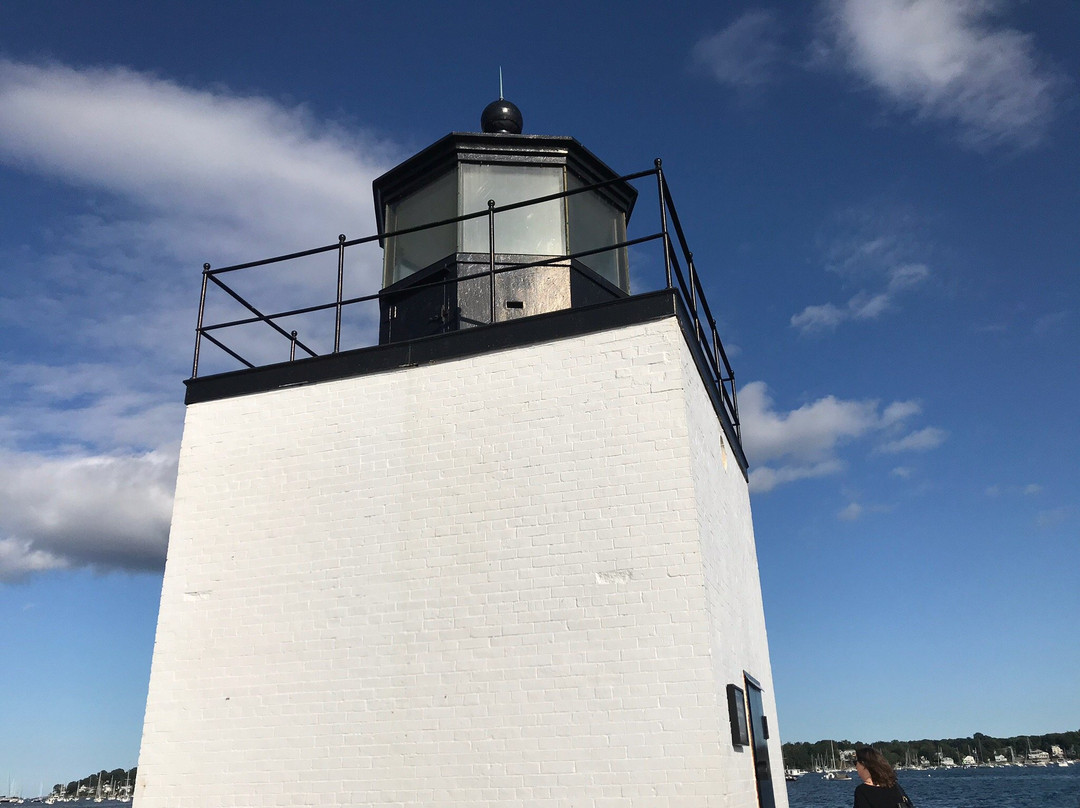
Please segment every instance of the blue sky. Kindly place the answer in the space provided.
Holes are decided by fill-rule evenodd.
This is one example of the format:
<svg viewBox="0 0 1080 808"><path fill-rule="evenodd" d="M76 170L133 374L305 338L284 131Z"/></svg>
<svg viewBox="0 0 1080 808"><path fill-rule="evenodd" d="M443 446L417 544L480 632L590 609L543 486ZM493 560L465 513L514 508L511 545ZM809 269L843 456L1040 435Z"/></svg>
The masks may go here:
<svg viewBox="0 0 1080 808"><path fill-rule="evenodd" d="M618 171L646 170L660 156L737 373L782 738L902 738L1060 731L1080 727L1080 544L1078 536L1080 261L1080 7L1069 0L839 0L797 4L687 3L667 12L652 4L506 3L469 9L443 4L61 2L17 0L0 5L0 644L0 774L26 795L95 770L136 764L192 344L200 266L265 257L373 232L370 180L447 132L476 130L481 108L497 95L498 67L530 133L573 135ZM645 261L631 275L643 288L657 279ZM376 260L360 267L375 289Z"/></svg>

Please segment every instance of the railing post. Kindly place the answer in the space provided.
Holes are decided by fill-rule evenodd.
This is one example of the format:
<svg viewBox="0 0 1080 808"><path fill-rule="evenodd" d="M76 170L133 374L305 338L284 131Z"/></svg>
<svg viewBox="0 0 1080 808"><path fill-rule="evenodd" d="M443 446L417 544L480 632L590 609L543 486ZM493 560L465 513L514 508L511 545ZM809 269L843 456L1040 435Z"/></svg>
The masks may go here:
<svg viewBox="0 0 1080 808"><path fill-rule="evenodd" d="M211 267L210 263L204 263L203 268L200 298L197 321L196 336L193 361L192 374L192 378L197 378L199 358L203 326L206 294L208 278L208 274Z"/></svg>
<svg viewBox="0 0 1080 808"><path fill-rule="evenodd" d="M737 391L736 389L735 374L732 369L729 381L731 386L732 416L737 437L741 440L741 420L738 413Z"/></svg>
<svg viewBox="0 0 1080 808"><path fill-rule="evenodd" d="M691 299L691 306L695 328L695 335L699 344L702 342L700 321L698 312L697 297L696 271L692 252L688 252L687 257L689 280Z"/></svg>
<svg viewBox="0 0 1080 808"><path fill-rule="evenodd" d="M339 234L338 241L338 264L336 309L335 322L335 332L333 352L335 353L339 352L340 346L340 341L342 314L343 282L344 256L344 243L346 239L345 234Z"/></svg>
<svg viewBox="0 0 1080 808"><path fill-rule="evenodd" d="M717 373L718 379L722 385L724 376L723 372L724 368L721 365L720 344L717 330L715 320L710 321L712 340L712 349L714 365Z"/></svg>
<svg viewBox="0 0 1080 808"><path fill-rule="evenodd" d="M494 215L495 201L489 198L488 203L489 247L490 303L490 324L494 324L496 316L495 263L495 226Z"/></svg>
<svg viewBox="0 0 1080 808"><path fill-rule="evenodd" d="M673 285L670 255L670 239L668 231L664 187L664 182L662 170L662 162L660 158L656 158L654 162L657 177L660 212L666 279L666 288L670 289Z"/></svg>
<svg viewBox="0 0 1080 808"><path fill-rule="evenodd" d="M289 361L291 362L295 361L295 352L297 340L298 332L294 329L290 334L290 354Z"/></svg>

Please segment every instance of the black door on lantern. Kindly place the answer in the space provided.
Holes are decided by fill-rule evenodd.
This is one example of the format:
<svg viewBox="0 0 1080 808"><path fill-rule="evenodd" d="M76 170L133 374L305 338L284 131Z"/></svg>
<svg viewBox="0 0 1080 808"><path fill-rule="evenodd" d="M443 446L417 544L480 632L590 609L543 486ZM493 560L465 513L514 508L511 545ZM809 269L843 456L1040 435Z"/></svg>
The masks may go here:
<svg viewBox="0 0 1080 808"><path fill-rule="evenodd" d="M768 746L769 731L767 718L764 713L761 686L753 677L744 672L748 705L748 714L758 796L759 808L775 808L775 802Z"/></svg>

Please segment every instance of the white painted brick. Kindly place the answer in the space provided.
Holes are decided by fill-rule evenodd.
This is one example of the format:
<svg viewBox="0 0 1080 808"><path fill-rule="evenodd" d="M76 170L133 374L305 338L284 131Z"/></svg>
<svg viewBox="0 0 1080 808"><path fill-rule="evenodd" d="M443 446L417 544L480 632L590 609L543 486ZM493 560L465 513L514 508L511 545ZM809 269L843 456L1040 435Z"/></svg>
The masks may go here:
<svg viewBox="0 0 1080 808"><path fill-rule="evenodd" d="M751 754L730 744L724 687L748 670L764 683L775 771L782 774L748 495L736 463L720 459L720 427L674 318L608 332L453 361L190 406L187 415L145 725L136 806L566 806L757 806ZM782 777L778 778L777 805L787 807Z"/></svg>

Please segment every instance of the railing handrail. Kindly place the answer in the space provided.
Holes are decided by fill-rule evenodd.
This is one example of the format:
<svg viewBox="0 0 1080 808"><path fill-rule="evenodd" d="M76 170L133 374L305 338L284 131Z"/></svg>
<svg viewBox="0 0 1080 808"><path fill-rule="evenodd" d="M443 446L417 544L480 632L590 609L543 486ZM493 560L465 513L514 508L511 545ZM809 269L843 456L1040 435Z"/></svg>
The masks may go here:
<svg viewBox="0 0 1080 808"><path fill-rule="evenodd" d="M342 246L349 247L397 237L488 216L488 207L484 209L437 221L363 237L260 260L206 270L212 275L222 274L307 257L337 249ZM561 199L595 190L621 182L628 182L657 174L656 168L569 190L495 207L492 212L497 214Z"/></svg>
<svg viewBox="0 0 1080 808"><path fill-rule="evenodd" d="M672 268L678 280L684 303L688 305L695 327L695 335L714 376L714 381L737 435L741 437L741 424L738 416L737 399L734 373L717 331L715 319L708 304L704 289L694 268L693 255L689 248L666 178L661 173L659 180L662 204L670 218L686 262L690 277L689 282L684 278L677 260L677 256L672 256ZM712 343L702 335L699 313L699 306L709 325Z"/></svg>
<svg viewBox="0 0 1080 808"><path fill-rule="evenodd" d="M384 295L380 292L349 298L337 301L220 323L201 327L204 332L274 320L331 309L341 305L351 305L378 299ZM572 253L555 257L556 261L568 261L661 239L662 234L656 233L620 242L610 246ZM484 270L473 273L419 283L409 286L410 291L449 285L489 276L489 270ZM532 262L503 264L496 267L496 275L534 267L551 265L554 259L549 256ZM232 292L231 296L239 298L238 293ZM222 284L215 279L215 284Z"/></svg>
<svg viewBox="0 0 1080 808"><path fill-rule="evenodd" d="M717 331L716 321L711 311L663 170L661 160L656 159L654 168L543 196L504 205L489 204L485 209L411 227L350 239L341 234L336 243L263 259L216 268L204 263L192 373L192 379L197 378L201 339L205 338L248 368L256 367L210 333L263 321L290 342L290 361L294 361L297 346L311 358L319 355L296 336L296 332L286 332L275 320L336 308L333 352L340 350L341 316L343 307L379 299L384 291L345 299L342 294L344 249L487 217L489 221L489 267L475 273L423 282L409 288L415 290L458 283L482 277L491 277L494 294L494 275L550 264L552 260L571 261L656 240L662 240L666 287L677 293L691 318L696 339L712 377L712 382L738 436L740 432L734 373ZM603 247L525 262L495 264L494 218L497 214L568 198L616 184L651 177L656 176L659 201L660 231ZM338 250L337 296L333 302L265 314L232 289L217 276L248 269L254 269L326 253ZM204 319L208 280L252 313L251 317L206 325ZM708 335L702 325L702 317L708 328ZM669 233L673 228L675 239Z"/></svg>

